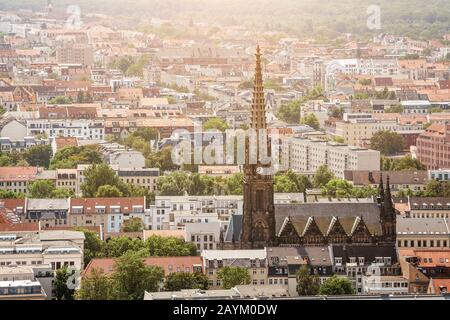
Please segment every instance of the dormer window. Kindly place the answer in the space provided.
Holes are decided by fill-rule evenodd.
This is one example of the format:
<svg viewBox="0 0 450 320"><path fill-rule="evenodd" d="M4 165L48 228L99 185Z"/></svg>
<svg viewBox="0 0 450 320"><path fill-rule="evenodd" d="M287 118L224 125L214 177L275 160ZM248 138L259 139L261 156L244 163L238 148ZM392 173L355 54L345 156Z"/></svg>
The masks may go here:
<svg viewBox="0 0 450 320"><path fill-rule="evenodd" d="M105 213L105 206L96 206L95 208L95 212L99 214L101 214Z"/></svg>

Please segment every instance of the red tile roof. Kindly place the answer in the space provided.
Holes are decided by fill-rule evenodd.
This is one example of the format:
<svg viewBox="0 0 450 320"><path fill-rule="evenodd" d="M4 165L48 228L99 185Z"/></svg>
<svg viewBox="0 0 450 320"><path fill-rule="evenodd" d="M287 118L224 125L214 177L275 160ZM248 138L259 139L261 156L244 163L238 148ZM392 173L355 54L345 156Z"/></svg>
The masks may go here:
<svg viewBox="0 0 450 320"><path fill-rule="evenodd" d="M145 258L144 261L147 266L158 266L163 268L166 276L167 275L173 272L193 272L195 266L202 267L202 258L199 256L179 256L177 257L153 257ZM114 272L115 260L112 258L105 258L103 259L93 259L88 265L84 271L84 275L90 275L94 268L103 270L105 274L110 274Z"/></svg>
<svg viewBox="0 0 450 320"><path fill-rule="evenodd" d="M7 208L3 207L1 208L0 209L0 232L9 232L32 231L36 231L40 228L39 227L38 223L24 223L18 222L16 223L8 217L8 214L11 214L17 218L12 212L13 211Z"/></svg>
<svg viewBox="0 0 450 320"><path fill-rule="evenodd" d="M78 146L78 142L77 138L73 137L58 137L54 139L57 147L57 149L61 149L65 147L72 146Z"/></svg>
<svg viewBox="0 0 450 320"><path fill-rule="evenodd" d="M428 293L431 294L435 294L448 293L450 288L450 279L438 279L432 278L434 279L430 279L430 281L428 289Z"/></svg>
<svg viewBox="0 0 450 320"><path fill-rule="evenodd" d="M38 171L37 167L0 167L0 181L27 181L34 180L35 176L37 175Z"/></svg>
<svg viewBox="0 0 450 320"><path fill-rule="evenodd" d="M105 206L105 213L111 213L111 206L120 206L120 213L132 213L133 206L141 206L145 209L145 197L132 197L128 198L75 198L71 199L71 206L70 211L72 215L72 207L83 207L83 214L96 214L96 206Z"/></svg>
<svg viewBox="0 0 450 320"><path fill-rule="evenodd" d="M402 256L414 256L419 259L418 266L421 267L435 267L437 266L450 267L450 250L444 249L438 249L434 250L426 249L421 250L413 249L410 250L406 249L404 250L400 250L399 254Z"/></svg>
<svg viewBox="0 0 450 320"><path fill-rule="evenodd" d="M24 208L25 206L25 199L1 199L0 202L2 202L4 207L14 212L15 212L17 207L21 207Z"/></svg>
<svg viewBox="0 0 450 320"><path fill-rule="evenodd" d="M375 78L375 86L382 87L388 87L393 86L393 82L392 78Z"/></svg>

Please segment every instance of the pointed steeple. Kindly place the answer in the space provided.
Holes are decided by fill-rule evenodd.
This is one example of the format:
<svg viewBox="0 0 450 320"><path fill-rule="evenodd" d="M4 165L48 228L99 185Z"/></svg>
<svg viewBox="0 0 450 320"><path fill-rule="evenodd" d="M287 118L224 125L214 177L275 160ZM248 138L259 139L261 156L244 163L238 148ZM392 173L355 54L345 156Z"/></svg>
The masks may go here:
<svg viewBox="0 0 450 320"><path fill-rule="evenodd" d="M380 174L379 189L379 196L380 196L383 201L384 199L384 191L383 178L382 173L380 170Z"/></svg>
<svg viewBox="0 0 450 320"><path fill-rule="evenodd" d="M390 187L390 181L389 176L387 176L386 189L384 203L385 203L386 211L391 210L393 210L392 199Z"/></svg>
<svg viewBox="0 0 450 320"><path fill-rule="evenodd" d="M267 125L266 124L265 101L262 75L261 58L262 54L261 54L259 45L258 45L255 52L256 59L256 63L254 80L253 95L251 114L251 128L258 130L259 129L265 129Z"/></svg>

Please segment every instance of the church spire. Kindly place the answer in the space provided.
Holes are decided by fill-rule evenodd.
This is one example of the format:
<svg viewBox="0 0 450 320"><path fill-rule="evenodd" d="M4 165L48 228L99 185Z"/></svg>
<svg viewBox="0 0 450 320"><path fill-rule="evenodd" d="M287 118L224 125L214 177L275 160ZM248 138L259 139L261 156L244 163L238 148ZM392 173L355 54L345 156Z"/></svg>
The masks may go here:
<svg viewBox="0 0 450 320"><path fill-rule="evenodd" d="M263 82L262 75L261 58L262 54L261 54L259 45L258 45L255 52L256 59L256 63L254 80L253 95L251 114L251 128L256 130L261 129L266 129L266 122L265 103Z"/></svg>
<svg viewBox="0 0 450 320"><path fill-rule="evenodd" d="M382 202L384 199L384 191L383 178L382 173L380 170L380 174L379 189L379 197L380 195Z"/></svg>
<svg viewBox="0 0 450 320"><path fill-rule="evenodd" d="M386 187L385 198L384 200L385 204L386 210L393 210L392 201L392 199L390 187L390 180L388 175L387 177Z"/></svg>

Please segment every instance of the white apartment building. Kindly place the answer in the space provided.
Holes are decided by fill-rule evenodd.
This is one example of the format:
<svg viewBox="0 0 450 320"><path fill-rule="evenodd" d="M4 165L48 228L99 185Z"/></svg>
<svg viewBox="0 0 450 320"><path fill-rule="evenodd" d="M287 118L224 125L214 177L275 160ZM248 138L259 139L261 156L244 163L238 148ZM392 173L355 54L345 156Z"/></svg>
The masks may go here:
<svg viewBox="0 0 450 320"><path fill-rule="evenodd" d="M243 200L242 196L157 196L155 200L155 205L151 207L151 221L147 220L146 225L151 224L151 229L156 230L169 230L184 229L185 223L206 223L214 221L222 221L227 223L232 214L242 214Z"/></svg>
<svg viewBox="0 0 450 320"><path fill-rule="evenodd" d="M374 150L332 142L315 139L311 139L300 137L284 137L281 141L281 167L284 169L291 169L298 172L315 172L320 166L325 165L339 178L344 178L344 170L380 170L380 152Z"/></svg>
<svg viewBox="0 0 450 320"><path fill-rule="evenodd" d="M362 276L362 294L389 294L393 295L404 294L409 294L409 280L403 276L397 275L381 275L379 270L381 269L374 263L368 267L366 274Z"/></svg>
<svg viewBox="0 0 450 320"><path fill-rule="evenodd" d="M328 75L331 73L357 74L376 75L393 75L398 74L399 70L399 66L396 59L336 59L330 61L327 65L326 70Z"/></svg>
<svg viewBox="0 0 450 320"><path fill-rule="evenodd" d="M155 201L155 205L150 206L150 210L146 214L144 221L146 228L152 230L184 230L187 223L198 223L221 222L223 230L226 231L230 219L232 215L241 215L243 211L243 196L237 196L233 195L225 196L192 196L186 195L184 196L156 196ZM300 193L282 193L274 195L275 204L283 203L304 202L304 196Z"/></svg>
<svg viewBox="0 0 450 320"><path fill-rule="evenodd" d="M49 138L61 136L64 137L74 137L82 139L99 140L104 139L105 136L104 121L100 119L99 120L87 119L31 119L27 121L27 135L34 136L40 134L44 134Z"/></svg>
<svg viewBox="0 0 450 320"><path fill-rule="evenodd" d="M17 234L11 233L4 233L0 234L0 267L12 265L23 266L30 266L51 265L52 270L57 270L65 266L70 266L79 270L83 270L84 236L83 232L62 230L40 230L38 233L34 232Z"/></svg>
<svg viewBox="0 0 450 320"><path fill-rule="evenodd" d="M203 250L214 250L218 249L218 244L220 243L221 223L219 222L211 222L207 223L190 223L186 224L185 229L185 241L194 243L197 247L198 252L201 252Z"/></svg>

